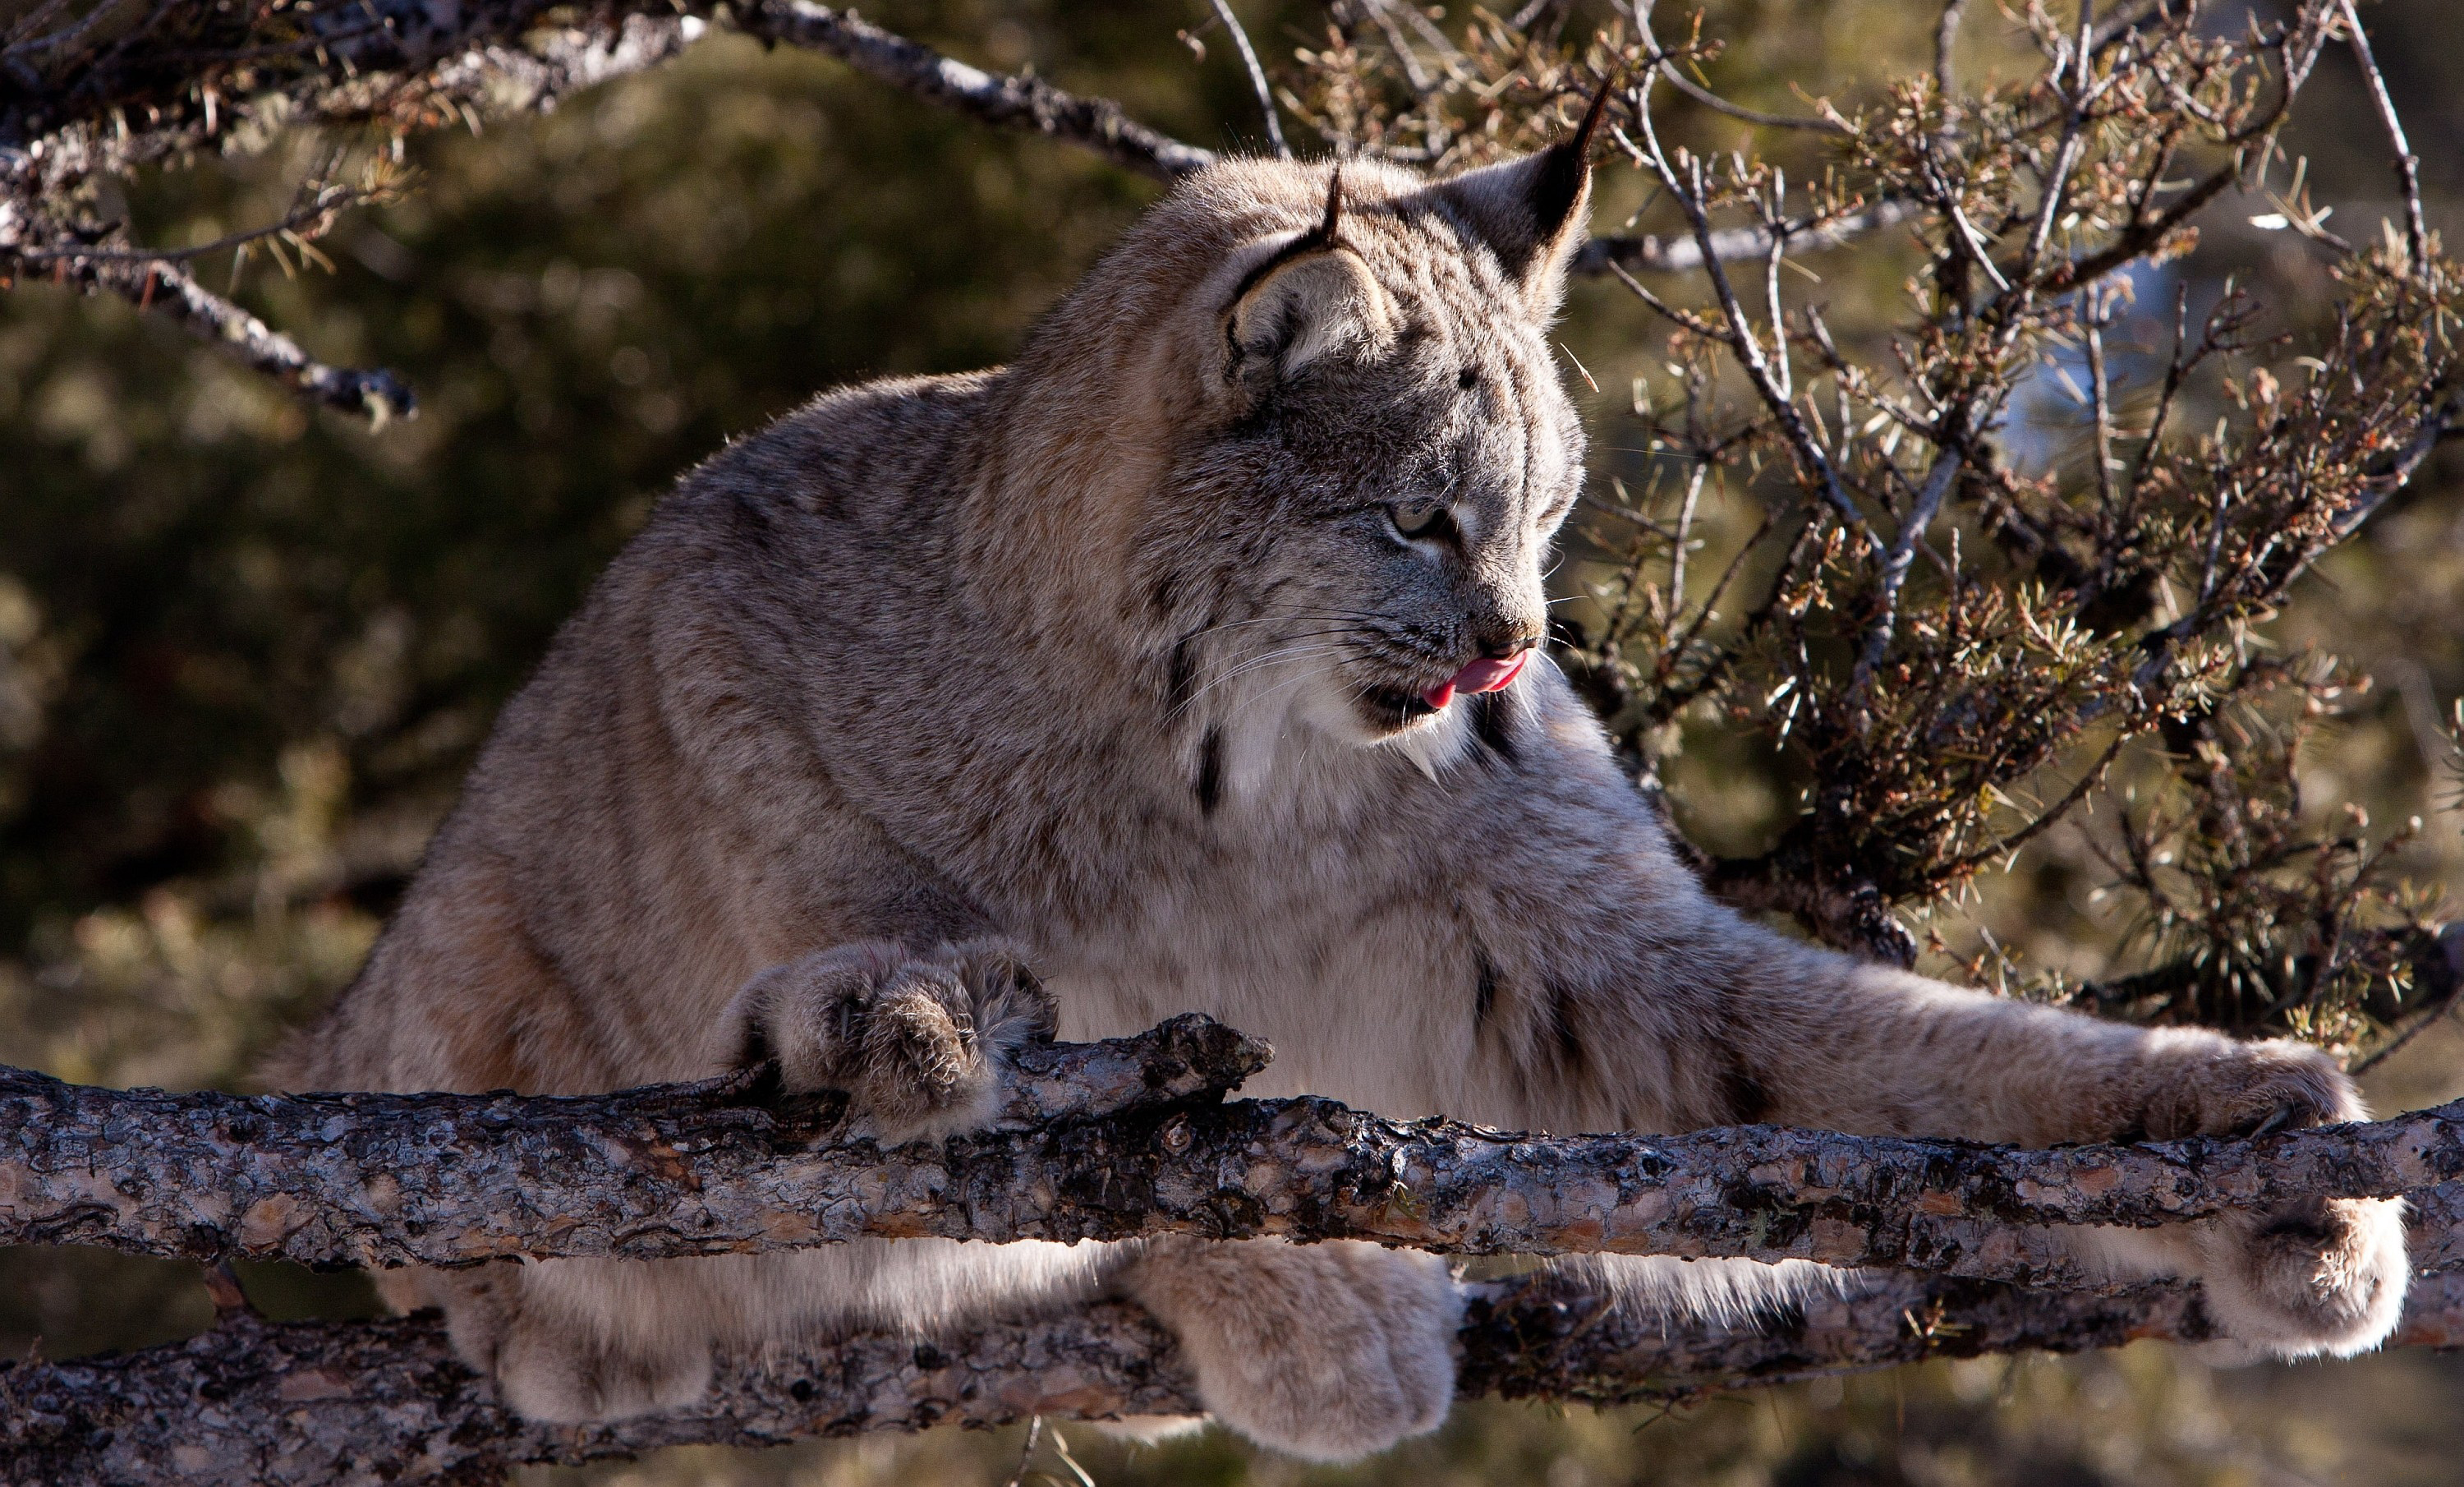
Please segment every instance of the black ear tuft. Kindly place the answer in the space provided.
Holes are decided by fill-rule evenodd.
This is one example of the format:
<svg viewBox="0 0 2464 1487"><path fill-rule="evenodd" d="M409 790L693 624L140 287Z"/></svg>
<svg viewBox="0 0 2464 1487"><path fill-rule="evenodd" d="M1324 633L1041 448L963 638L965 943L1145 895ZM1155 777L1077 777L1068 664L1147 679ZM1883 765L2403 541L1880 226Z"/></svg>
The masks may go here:
<svg viewBox="0 0 2464 1487"><path fill-rule="evenodd" d="M1233 300L1236 303L1244 298L1259 284L1292 261L1309 255L1331 251L1344 246L1340 233L1342 196L1339 162L1331 171L1329 192L1324 215L1319 225L1296 236L1247 273L1234 290Z"/></svg>
<svg viewBox="0 0 2464 1487"><path fill-rule="evenodd" d="M1595 92L1573 136L1553 145L1542 154L1531 186L1531 207L1538 238L1552 241L1564 229L1576 205L1583 199L1591 174L1591 156L1606 115L1606 106L1618 77L1613 72Z"/></svg>
<svg viewBox="0 0 2464 1487"><path fill-rule="evenodd" d="M1479 238L1494 252L1501 266L1524 286L1527 299L1537 306L1552 306L1562 288L1562 269L1583 234L1582 209L1589 199L1591 154L1604 123L1608 103L1619 78L1613 73L1595 94L1574 134L1536 154L1464 173L1438 188L1458 207Z"/></svg>

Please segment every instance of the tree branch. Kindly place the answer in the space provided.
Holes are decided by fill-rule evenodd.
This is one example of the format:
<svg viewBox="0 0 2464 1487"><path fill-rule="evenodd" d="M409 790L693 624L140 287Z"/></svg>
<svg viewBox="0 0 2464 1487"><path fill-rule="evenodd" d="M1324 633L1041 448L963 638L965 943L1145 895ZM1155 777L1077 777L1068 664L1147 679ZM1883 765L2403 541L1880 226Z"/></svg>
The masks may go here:
<svg viewBox="0 0 2464 1487"><path fill-rule="evenodd" d="M0 1075L0 1243L73 1243L203 1260L236 1255L332 1265L462 1264L518 1255L646 1258L796 1249L869 1236L1071 1241L1177 1234L1360 1239L1465 1254L1662 1254L1915 1268L1976 1278L2077 1286L2093 1283L2036 1225L2164 1223L2253 1205L2271 1193L2367 1198L2427 1193L2464 1176L2464 1102L2372 1124L2293 1132L2246 1143L2212 1140L2038 1151L1752 1126L1659 1136L1526 1137L1445 1121L1392 1121L1316 1098L1212 1103L1264 1063L1264 1046L1193 1014L1131 1039L1029 1050L1027 1082L994 1133L885 1149L847 1128L835 1096L749 1104L744 1079L579 1098L442 1095L176 1096L76 1087L16 1070Z"/></svg>
<svg viewBox="0 0 2464 1487"><path fill-rule="evenodd" d="M1120 166L1169 182L1214 164L1215 153L1175 140L1134 121L1112 100L1074 96L1030 76L988 74L874 26L857 16L804 0L747 0L733 11L734 26L754 36L825 51L868 75L987 123L1024 129L1089 148Z"/></svg>
<svg viewBox="0 0 2464 1487"><path fill-rule="evenodd" d="M2399 189L2406 211L2406 238L2409 265L2412 274L2426 274L2431 259L2419 172L2420 158L2413 150L2352 0L2338 0L2346 35L2394 154L2394 166Z"/></svg>
<svg viewBox="0 0 2464 1487"><path fill-rule="evenodd" d="M433 1314L371 1323L269 1323L240 1311L187 1343L60 1363L0 1364L0 1481L78 1487L176 1481L189 1487L397 1487L494 1480L512 1465L627 1457L683 1443L768 1446L793 1439L947 1425L999 1426L1039 1415L1072 1418L1196 1413L1199 1407L1169 1335L1133 1305L1105 1301L1042 1320L989 1321L950 1337L864 1334L808 1352L723 1359L708 1398L691 1409L596 1427L551 1428L519 1421L454 1357ZM1713 1391L1922 1361L2040 1349L2070 1352L2151 1338L2194 1343L2214 1335L2195 1288L2151 1284L2106 1296L2064 1296L1953 1279L1891 1276L1807 1299L1764 1318L1727 1323L1664 1316L1555 1276L1476 1286L1462 1332L1461 1391L1465 1397L1542 1398L1601 1405L1690 1399ZM2417 1285L2398 1343L2448 1346L2464 1338L2464 1277L2438 1275Z"/></svg>
<svg viewBox="0 0 2464 1487"><path fill-rule="evenodd" d="M1072 95L1032 77L988 74L848 14L804 0L748 0L721 11L713 0L673 7L661 0L608 0L560 25L540 26L541 0L472 0L445 9L417 0L362 0L336 10L221 6L158 11L114 32L104 5L48 33L23 27L0 38L0 284L36 271L171 314L194 332L324 404L383 421L414 411L410 389L392 372L329 367L178 268L179 250L151 254L77 221L76 193L87 179L231 143L244 124L376 122L402 132L486 113L546 109L576 90L649 68L682 54L719 14L761 40L824 50L863 73L978 120L1079 144L1123 166L1167 182L1211 164L1216 156L1136 122L1113 100Z"/></svg>
<svg viewBox="0 0 2464 1487"><path fill-rule="evenodd" d="M51 262L49 277L88 291L112 293L142 308L162 313L201 340L323 405L364 417L381 429L388 419L415 414L416 395L402 378L388 369L338 367L310 356L293 339L272 328L243 307L203 287L180 262L165 260L59 257ZM10 258L5 235L0 233L0 266ZM6 225L7 203L0 200L0 228Z"/></svg>
<svg viewBox="0 0 2464 1487"><path fill-rule="evenodd" d="M1664 238L1652 234L1611 234L1591 239L1576 255L1570 267L1572 274L1602 277L1612 273L1612 265L1643 272L1689 272L1703 268L1706 261L1700 237ZM1811 252L1842 246L1919 216L1922 209L1914 202L1894 198L1838 215L1791 224L1782 235L1786 249L1795 252ZM1713 255L1722 262L1764 260L1771 247L1771 233L1758 225L1710 231L1708 237Z"/></svg>

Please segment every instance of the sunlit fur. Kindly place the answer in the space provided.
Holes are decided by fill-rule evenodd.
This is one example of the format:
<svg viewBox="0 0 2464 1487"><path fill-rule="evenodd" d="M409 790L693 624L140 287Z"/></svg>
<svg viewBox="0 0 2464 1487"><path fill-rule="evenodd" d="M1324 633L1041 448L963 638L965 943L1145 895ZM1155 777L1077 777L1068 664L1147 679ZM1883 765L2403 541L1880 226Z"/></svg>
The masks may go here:
<svg viewBox="0 0 2464 1487"><path fill-rule="evenodd" d="M1985 996L1800 944L1717 905L1677 861L1590 717L1545 661L1492 697L1410 705L1478 655L1538 633L1544 555L1581 480L1582 436L1547 333L1580 225L1535 217L1532 162L1433 186L1399 170L1346 166L1337 240L1286 253L1326 216L1326 166L1239 161L1176 188L1039 327L1010 368L839 389L732 446L692 474L614 565L513 703L358 984L275 1072L288 1086L583 1092L710 1075L751 1052L813 1049L795 1079L821 1083L859 1045L861 1079L931 1065L932 1089L874 1087L874 1127L895 1137L965 1124L1001 1071L998 1036L1039 1016L967 942L1001 937L1043 978L1068 1038L1123 1034L1194 1009L1272 1040L1277 1057L1252 1094L1319 1093L1399 1118L1437 1113L1521 1129L1666 1131L1748 1121L2029 1143L2244 1130L2281 1111L2301 1123L2361 1115L2349 1083L2316 1051L2110 1024ZM712 1345L817 1337L862 1321L929 1325L990 1306L1051 1304L1118 1284L1178 1330L1217 1416L1262 1442L1316 1458L1358 1455L1437 1424L1449 1404L1455 1286L1428 1256L1353 1246L1171 1244L1147 1252L894 1241L761 1256L645 1264L574 1261L390 1277L396 1302L444 1301L462 1348L530 1415L567 1420L667 1407L703 1389ZM2221 1325L2261 1353L2352 1352L2387 1334L2406 1282L2393 1205L2339 1204L2085 1241L2101 1265L2203 1276ZM1638 1304L1743 1314L1787 1301L1785 1272L1665 1262L1616 1267ZM1405 539L1388 508L1434 496L1451 511L1446 541Z"/></svg>

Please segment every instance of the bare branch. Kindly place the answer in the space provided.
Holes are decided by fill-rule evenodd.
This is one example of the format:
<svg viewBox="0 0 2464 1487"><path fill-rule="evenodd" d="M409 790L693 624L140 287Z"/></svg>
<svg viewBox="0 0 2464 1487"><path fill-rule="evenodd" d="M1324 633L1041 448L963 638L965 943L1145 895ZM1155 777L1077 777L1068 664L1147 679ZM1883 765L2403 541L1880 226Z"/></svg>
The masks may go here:
<svg viewBox="0 0 2464 1487"><path fill-rule="evenodd" d="M1647 60L1670 84L1690 99L1725 115L1762 126L1794 129L1843 136L1853 131L1837 119L1775 114L1734 103L1685 77L1676 66L1677 57L1660 46L1648 26L1649 5L1636 7L1635 11Z"/></svg>
<svg viewBox="0 0 2464 1487"><path fill-rule="evenodd" d="M671 60L705 33L713 7L616 3L561 25L539 26L535 0L477 0L442 11L414 0L365 0L336 11L216 8L166 20L160 13L98 52L81 48L82 29L114 10L100 5L61 32L41 33L50 11L37 8L0 48L0 284L36 265L90 292L107 290L178 319L188 328L319 402L382 422L413 411L413 394L394 373L328 367L237 306L207 291L174 262L224 245L159 252L106 242L103 228L76 223L75 190L85 179L217 144L248 119L327 123L376 121L399 131L486 113L550 108L562 95ZM734 25L762 39L825 50L862 72L981 121L1083 145L1126 167L1168 182L1212 163L1216 156L1140 124L1111 100L1077 97L1030 77L987 74L847 14L803 0L756 0L727 10ZM284 232L350 205L320 196L266 232Z"/></svg>
<svg viewBox="0 0 2464 1487"><path fill-rule="evenodd" d="M1111 100L1075 96L1029 76L989 74L874 26L858 16L805 0L751 0L731 12L734 25L756 37L825 51L869 76L985 122L1027 130L1091 149L1121 166L1171 182L1215 163L1215 153L1178 142L1133 120Z"/></svg>
<svg viewBox="0 0 2464 1487"><path fill-rule="evenodd" d="M515 1464L619 1458L687 1443L768 1446L798 1438L1055 1418L1192 1414L1200 1408L1169 1335L1134 1306L1107 1301L1042 1320L987 1322L957 1335L864 1334L809 1352L724 1359L702 1404L605 1426L553 1429L517 1420L454 1357L433 1314L373 1323L269 1323L239 1311L189 1342L62 1363L0 1364L0 1480L71 1487L178 1482L184 1487L427 1487L495 1479ZM1476 1287L1462 1331L1461 1393L1467 1395L1605 1404L1693 1399L1716 1391L1925 1361L2040 1349L2072 1352L2145 1339L2203 1342L2214 1335L2196 1289L2152 1284L2107 1296L2065 1296L1954 1280L1883 1276L1841 1294L1815 1295L1777 1315L1722 1323L1620 1305L1573 1280L1545 1276ZM2442 1274L2416 1285L2398 1344L2451 1345L2464 1337L2464 1283Z"/></svg>
<svg viewBox="0 0 2464 1487"><path fill-rule="evenodd" d="M2059 1244L2013 1226L2161 1223L2258 1203L2270 1192L2373 1198L2421 1192L2464 1175L2464 1104L2369 1124L2265 1138L2034 1151L1751 1126L1665 1136L1532 1137L1440 1121L1393 1122L1318 1098L1210 1104L1263 1062L1263 1045L1190 1014L1133 1039L1032 1050L1020 1099L996 1133L885 1149L847 1129L835 1096L753 1105L742 1079L584 1098L385 1094L243 1097L83 1089L17 1070L0 1074L0 1243L77 1243L182 1257L253 1256L358 1265L456 1264L518 1255L645 1258L796 1249L869 1236L1078 1241L1172 1233L1358 1239L1476 1254L1662 1254L1914 1267L1989 1279L2083 1284Z"/></svg>
<svg viewBox="0 0 2464 1487"><path fill-rule="evenodd" d="M1258 100L1265 126L1277 156L1283 159L1292 159L1292 152L1283 132L1277 107L1267 77L1247 33L1227 0L1210 0L1214 12L1232 37Z"/></svg>
<svg viewBox="0 0 2464 1487"><path fill-rule="evenodd" d="M1955 441L1945 441L1882 561L1878 588L1879 610L1866 634L1853 670L1852 696L1862 693L1883 657L1896 629L1899 598L1918 544L1939 512L1943 501L1965 465Z"/></svg>
<svg viewBox="0 0 2464 1487"><path fill-rule="evenodd" d="M1957 38L1969 0L1945 0L1936 27L1934 40L1934 77L1937 90L1946 112L1951 107L1956 89L1956 78L1954 66Z"/></svg>
<svg viewBox="0 0 2464 1487"><path fill-rule="evenodd" d="M403 379L387 369L338 367L310 357L292 338L273 329L249 311L203 287L181 264L160 260L80 257L74 260L62 255L53 259L51 278L90 292L108 291L138 306L165 316L236 360L297 389L314 401L368 419L380 429L391 418L412 416L416 411L416 395ZM11 248L0 241L0 265L13 256ZM0 215L7 211L7 203L0 199Z"/></svg>
<svg viewBox="0 0 2464 1487"><path fill-rule="evenodd" d="M2419 173L2419 157L2413 151L2352 0L2340 0L2341 13L2350 44L2395 154L2395 167L2407 215L2407 243L2411 273L2426 273L2429 262L2429 245Z"/></svg>
<svg viewBox="0 0 2464 1487"><path fill-rule="evenodd" d="M1691 179L1682 178L1660 140L1650 112L1650 88L1657 72L1646 72L1633 93L1637 124L1643 137L1644 159L1684 212L1727 322L1726 339L1755 388L1783 430L1806 481L1837 512L1847 531L1861 538L1864 545L1879 558L1882 545L1848 495L1833 464L1813 436L1792 398L1782 393L1768 359L1726 273L1702 197L1698 161ZM1649 8L1638 5L1634 13L1648 37ZM1785 326L1775 324L1771 330L1775 339L1786 336Z"/></svg>

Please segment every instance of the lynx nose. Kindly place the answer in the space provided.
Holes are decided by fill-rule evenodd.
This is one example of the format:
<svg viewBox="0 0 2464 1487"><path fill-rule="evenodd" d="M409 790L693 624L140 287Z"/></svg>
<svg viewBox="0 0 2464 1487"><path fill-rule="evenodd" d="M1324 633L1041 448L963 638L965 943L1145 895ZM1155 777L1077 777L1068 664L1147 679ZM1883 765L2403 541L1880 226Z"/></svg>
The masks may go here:
<svg viewBox="0 0 2464 1487"><path fill-rule="evenodd" d="M1536 648L1540 642L1540 635L1518 627L1512 630L1495 632L1477 637L1481 658L1489 661L1505 661Z"/></svg>

